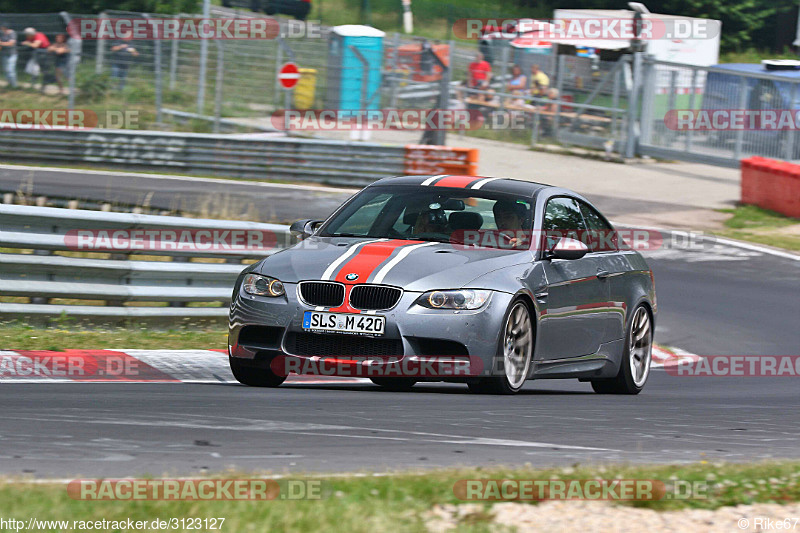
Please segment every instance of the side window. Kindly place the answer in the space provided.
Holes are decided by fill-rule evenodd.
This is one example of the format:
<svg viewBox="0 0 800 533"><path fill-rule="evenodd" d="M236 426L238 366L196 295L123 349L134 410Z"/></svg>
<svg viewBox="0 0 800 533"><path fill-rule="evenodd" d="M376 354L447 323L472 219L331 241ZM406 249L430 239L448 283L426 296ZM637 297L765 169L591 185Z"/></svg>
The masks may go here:
<svg viewBox="0 0 800 533"><path fill-rule="evenodd" d="M579 202L581 212L585 221L588 230L584 241L591 251L613 251L617 249L616 240L616 234L612 226L594 209L583 202Z"/></svg>
<svg viewBox="0 0 800 533"><path fill-rule="evenodd" d="M580 240L586 229L582 215L577 202L573 199L565 197L557 197L549 200L545 209L543 224L543 229L546 241L545 244L545 249L550 250L562 236Z"/></svg>

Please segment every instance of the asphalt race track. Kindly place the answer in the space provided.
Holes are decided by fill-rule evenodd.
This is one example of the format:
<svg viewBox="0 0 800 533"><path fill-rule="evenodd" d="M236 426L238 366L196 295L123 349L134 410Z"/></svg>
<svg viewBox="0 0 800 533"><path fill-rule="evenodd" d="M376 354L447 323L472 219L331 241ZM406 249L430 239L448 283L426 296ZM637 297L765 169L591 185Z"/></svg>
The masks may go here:
<svg viewBox="0 0 800 533"><path fill-rule="evenodd" d="M518 397L471 396L463 385L423 384L408 393L385 392L368 383L325 385L292 384L278 389L254 389L233 384L7 383L0 384L0 472L49 477L191 474L231 467L279 472L378 470L455 465L532 464L536 465L599 462L633 462L664 463L719 459L748 461L761 458L800 457L800 389L795 378L677 377L655 369L644 392L636 397L595 396L589 385L571 381L532 381ZM800 299L797 292L800 262L762 250L719 243L696 250L664 249L648 254L655 274L659 308L655 341L700 355L800 355ZM340 198L311 209L301 189L281 200L282 208L297 214L305 203L304 216L324 216Z"/></svg>

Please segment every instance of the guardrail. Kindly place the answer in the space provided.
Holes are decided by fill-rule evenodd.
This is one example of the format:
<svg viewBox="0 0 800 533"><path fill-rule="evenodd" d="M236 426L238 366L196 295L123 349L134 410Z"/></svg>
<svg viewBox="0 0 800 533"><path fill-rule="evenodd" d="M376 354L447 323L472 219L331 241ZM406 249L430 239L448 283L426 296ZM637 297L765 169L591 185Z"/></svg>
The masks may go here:
<svg viewBox="0 0 800 533"><path fill-rule="evenodd" d="M228 221L10 205L0 205L0 248L16 250L10 253L0 253L0 295L9 300L26 299L30 302L0 301L0 317L43 316L101 317L105 319L140 318L225 318L235 279L247 263L268 255L295 242L289 233L288 226L240 221ZM251 235L268 235L267 246L229 249L191 249L187 246L172 249L134 248L127 240L136 230L142 233L160 231L187 232L197 236L199 232L238 232ZM104 235L100 230L106 230L108 238L121 240L122 247L101 253L100 248L84 249L75 245L79 230L92 235ZM82 305L71 300L90 302L102 301L104 305ZM185 307L190 303L199 303L204 307Z"/></svg>
<svg viewBox="0 0 800 533"><path fill-rule="evenodd" d="M427 165L420 166L417 158L410 166L408 146L312 139L286 138L255 139L237 135L224 135L103 129L74 131L14 130L0 128L0 158L41 162L60 162L72 164L99 164L127 169L168 171L189 174L225 176L237 178L312 181L351 186L363 186L383 177L413 173L447 173L448 169L443 164L463 163L459 158L449 161L433 156ZM477 150L472 150L468 167L462 169L477 172ZM414 155L418 158L419 148L442 148L433 146L415 147Z"/></svg>

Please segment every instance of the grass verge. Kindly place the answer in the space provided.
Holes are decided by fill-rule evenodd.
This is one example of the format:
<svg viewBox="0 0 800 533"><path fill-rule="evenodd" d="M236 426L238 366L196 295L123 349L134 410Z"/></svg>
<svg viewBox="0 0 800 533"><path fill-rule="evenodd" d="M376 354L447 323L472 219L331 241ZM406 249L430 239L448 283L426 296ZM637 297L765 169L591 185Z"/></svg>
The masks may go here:
<svg viewBox="0 0 800 533"><path fill-rule="evenodd" d="M732 209L721 209L720 212L727 213L732 216L724 222L725 229L715 232L718 236L732 238L782 248L793 251L800 251L800 220L788 217L781 214L751 205L742 205Z"/></svg>
<svg viewBox="0 0 800 533"><path fill-rule="evenodd" d="M64 484L27 484L8 479L0 481L0 510L6 519L26 520L30 517L46 520L145 520L177 518L225 518L224 531L256 531L266 525L277 531L345 531L350 532L397 531L425 531L425 514L435 505L462 503L454 494L453 487L457 481L467 479L581 480L600 479L661 480L670 488L685 483L708 487L687 499L672 498L654 501L624 502L619 504L658 510L713 509L725 506L766 502L784 504L800 500L800 462L782 462L733 464L700 462L688 465L576 467L553 469L534 469L529 467L513 469L493 468L450 469L382 476L362 476L318 477L321 497L317 499L293 500L279 498L273 501L87 501L70 499ZM459 531L489 531L491 524L491 502L485 502L486 513L473 513L459 526ZM260 477L266 479L270 476L243 475L228 472L223 479ZM282 494L289 481L281 479ZM302 480L309 477L297 474L293 479Z"/></svg>
<svg viewBox="0 0 800 533"><path fill-rule="evenodd" d="M149 326L136 325L114 328L84 329L70 324L68 319L56 318L52 327L43 328L23 323L15 322L0 324L0 349L39 350L48 350L59 351L69 349L120 349L125 348L148 349L226 349L227 331L223 328L201 328L186 326L160 331Z"/></svg>

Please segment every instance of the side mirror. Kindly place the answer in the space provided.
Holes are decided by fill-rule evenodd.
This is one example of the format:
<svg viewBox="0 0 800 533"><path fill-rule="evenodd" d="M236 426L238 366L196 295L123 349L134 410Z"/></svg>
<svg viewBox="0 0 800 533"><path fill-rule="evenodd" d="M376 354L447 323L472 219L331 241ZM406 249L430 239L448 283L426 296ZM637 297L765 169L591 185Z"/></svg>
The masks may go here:
<svg viewBox="0 0 800 533"><path fill-rule="evenodd" d="M559 239L547 254L549 258L555 258L567 260L573 260L583 258L589 251L588 245L576 239L564 237Z"/></svg>
<svg viewBox="0 0 800 533"><path fill-rule="evenodd" d="M291 224L290 229L291 234L301 240L302 240L312 235L317 228L323 221L308 219L304 219L302 220L298 220Z"/></svg>

